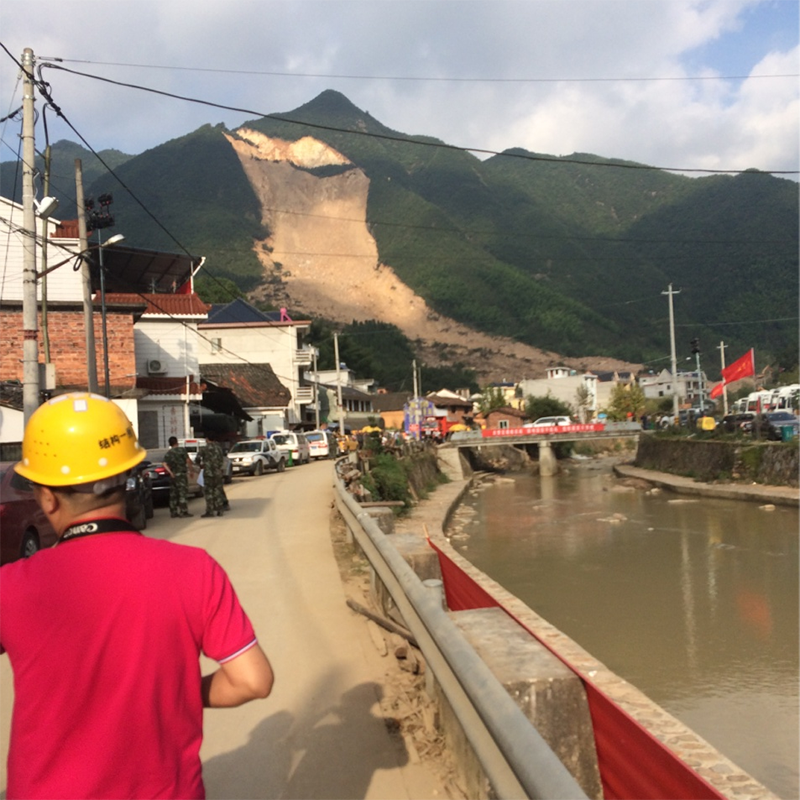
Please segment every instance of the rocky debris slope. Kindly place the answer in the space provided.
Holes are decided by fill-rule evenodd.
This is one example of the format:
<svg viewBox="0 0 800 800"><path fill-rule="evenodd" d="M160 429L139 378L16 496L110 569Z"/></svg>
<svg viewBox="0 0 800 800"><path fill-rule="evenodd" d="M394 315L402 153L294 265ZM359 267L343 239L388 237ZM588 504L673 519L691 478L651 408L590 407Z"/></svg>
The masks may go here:
<svg viewBox="0 0 800 800"><path fill-rule="evenodd" d="M481 383L541 376L549 365L563 364L579 370L631 370L639 366L605 357L566 358L507 338L488 335L436 313L426 302L401 281L390 266L379 262L377 247L365 221L369 178L357 167L323 178L307 170L328 166L348 166L347 159L328 145L309 137L290 143L242 128L235 136L228 137L262 206L262 221L272 234L256 251L264 267L265 283L254 295L277 305L344 324L374 319L393 324L417 344L417 355L429 367L461 363L475 370Z"/></svg>

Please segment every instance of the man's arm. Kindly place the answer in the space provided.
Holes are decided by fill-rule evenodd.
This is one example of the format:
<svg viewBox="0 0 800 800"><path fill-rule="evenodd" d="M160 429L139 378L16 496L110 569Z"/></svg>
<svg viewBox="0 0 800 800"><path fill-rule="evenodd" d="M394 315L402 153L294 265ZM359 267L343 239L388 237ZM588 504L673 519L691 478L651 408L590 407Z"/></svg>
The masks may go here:
<svg viewBox="0 0 800 800"><path fill-rule="evenodd" d="M254 699L267 697L273 688L274 676L270 663L260 646L256 644L237 657L221 664L218 670L202 678L203 707L213 708L230 707L241 705Z"/></svg>

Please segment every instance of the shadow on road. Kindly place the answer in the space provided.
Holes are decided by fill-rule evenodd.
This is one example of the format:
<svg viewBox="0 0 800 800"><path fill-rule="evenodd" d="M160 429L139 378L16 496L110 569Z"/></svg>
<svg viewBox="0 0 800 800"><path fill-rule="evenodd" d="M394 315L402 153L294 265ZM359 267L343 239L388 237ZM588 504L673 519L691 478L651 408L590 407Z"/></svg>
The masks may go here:
<svg viewBox="0 0 800 800"><path fill-rule="evenodd" d="M408 763L408 755L400 734L387 728L387 722L379 715L373 714L372 709L380 700L381 686L370 682L357 685L342 695L340 704L323 710L307 723L298 725L289 712L279 712L262 721L253 731L248 744L232 752L213 757L203 765L207 796L241 800L262 798L356 800L366 797L374 773L379 770L396 769ZM398 786L397 796L404 794Z"/></svg>

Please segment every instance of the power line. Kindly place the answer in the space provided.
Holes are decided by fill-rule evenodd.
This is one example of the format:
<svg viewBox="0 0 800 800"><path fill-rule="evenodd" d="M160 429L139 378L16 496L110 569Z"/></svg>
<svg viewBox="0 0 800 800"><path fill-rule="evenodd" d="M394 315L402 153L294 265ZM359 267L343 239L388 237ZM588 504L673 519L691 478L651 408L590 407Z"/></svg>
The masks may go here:
<svg viewBox="0 0 800 800"><path fill-rule="evenodd" d="M658 82L685 82L732 81L736 80L797 78L798 74L710 76L605 77L507 78L486 77L420 76L408 76L308 73L256 70L241 70L211 68L96 61L85 59L74 59L59 57L41 57L41 60L57 63L75 63L103 66L127 67L144 69L219 74L246 75L291 78L409 82L528 84L572 83Z"/></svg>
<svg viewBox="0 0 800 800"><path fill-rule="evenodd" d="M308 128L376 139L398 143L458 152L473 153L538 162L579 164L585 166L640 170L705 174L741 174L752 170L713 169L653 166L618 160L609 160L600 162L568 157L554 157L507 151L499 151L469 146L465 147L432 141L359 130L355 130L296 120L286 117L246 108L232 106L200 99L82 72L70 69L55 63L48 63L43 65L71 74L114 85L205 106L254 116ZM786 174L797 175L798 171L786 170L760 170L766 174L782 175Z"/></svg>

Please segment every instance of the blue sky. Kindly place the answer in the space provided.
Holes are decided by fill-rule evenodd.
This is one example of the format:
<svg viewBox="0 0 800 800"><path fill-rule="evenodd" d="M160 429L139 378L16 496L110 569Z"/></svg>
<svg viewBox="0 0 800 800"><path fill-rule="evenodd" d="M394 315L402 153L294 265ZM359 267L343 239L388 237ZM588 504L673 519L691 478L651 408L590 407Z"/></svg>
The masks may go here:
<svg viewBox="0 0 800 800"><path fill-rule="evenodd" d="M711 65L723 75L747 75L764 54L772 50L788 51L798 43L798 29L800 25L800 4L794 0L769 0L769 1L745 8L740 15L741 23L733 30L717 38L704 43L688 53L684 62L688 70L695 71Z"/></svg>
<svg viewBox="0 0 800 800"><path fill-rule="evenodd" d="M665 167L728 170L755 168L776 172L798 170L798 77L727 81L731 75L798 75L798 3L794 0L338 0L206 0L201 4L187 0L81 0L5 0L0 6L0 37L15 59L29 46L37 56L68 58L63 65L93 74L265 113L287 112L307 102L324 89L335 88L386 125L402 132L435 136L455 145L501 151L512 146L555 155L587 152ZM56 102L92 146L137 153L211 122L235 127L253 116L188 104L45 69ZM0 109L4 115L19 104L15 64L0 52ZM0 158L14 157L19 125L11 120L0 127ZM52 140L77 137L50 113L48 120Z"/></svg>

